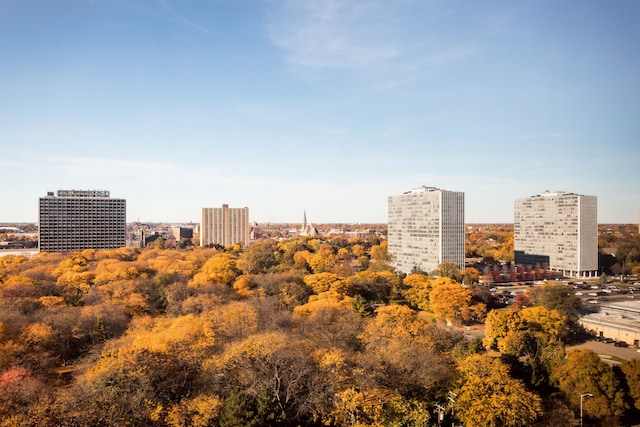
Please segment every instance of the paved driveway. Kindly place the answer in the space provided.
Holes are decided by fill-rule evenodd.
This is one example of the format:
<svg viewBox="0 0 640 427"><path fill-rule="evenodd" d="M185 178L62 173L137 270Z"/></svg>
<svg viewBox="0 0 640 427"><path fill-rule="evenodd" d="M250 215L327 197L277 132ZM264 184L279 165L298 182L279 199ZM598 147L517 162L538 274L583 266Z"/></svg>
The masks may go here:
<svg viewBox="0 0 640 427"><path fill-rule="evenodd" d="M634 347L616 347L613 343L607 344L595 341L588 341L578 345L565 347L567 352L580 349L587 349L599 354L603 360L612 364L619 362L613 358L625 360L636 359L640 359L640 355Z"/></svg>

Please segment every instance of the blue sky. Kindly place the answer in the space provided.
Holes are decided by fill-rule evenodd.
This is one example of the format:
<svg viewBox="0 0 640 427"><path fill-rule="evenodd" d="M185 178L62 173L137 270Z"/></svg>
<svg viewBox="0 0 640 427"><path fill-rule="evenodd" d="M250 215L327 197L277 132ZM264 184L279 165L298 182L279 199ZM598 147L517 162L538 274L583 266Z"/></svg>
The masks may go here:
<svg viewBox="0 0 640 427"><path fill-rule="evenodd" d="M465 192L466 222L513 222L513 200L551 190L598 196L599 223L636 223L640 207L640 1L575 1L299 0L66 0L62 1L0 0L0 221L37 221L37 198L59 189L107 189L112 196L127 199L128 221L199 222L201 207L249 207L252 222L301 222L304 210L311 222L387 222L387 197L424 185Z"/></svg>

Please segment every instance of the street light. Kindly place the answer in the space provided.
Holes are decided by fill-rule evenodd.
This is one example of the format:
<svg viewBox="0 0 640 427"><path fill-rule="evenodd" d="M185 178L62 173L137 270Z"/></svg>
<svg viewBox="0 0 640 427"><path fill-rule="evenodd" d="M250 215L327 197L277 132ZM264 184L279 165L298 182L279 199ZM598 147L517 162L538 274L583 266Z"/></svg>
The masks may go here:
<svg viewBox="0 0 640 427"><path fill-rule="evenodd" d="M592 397L594 396L590 393L580 394L580 426L582 427L583 425L583 401L584 397Z"/></svg>

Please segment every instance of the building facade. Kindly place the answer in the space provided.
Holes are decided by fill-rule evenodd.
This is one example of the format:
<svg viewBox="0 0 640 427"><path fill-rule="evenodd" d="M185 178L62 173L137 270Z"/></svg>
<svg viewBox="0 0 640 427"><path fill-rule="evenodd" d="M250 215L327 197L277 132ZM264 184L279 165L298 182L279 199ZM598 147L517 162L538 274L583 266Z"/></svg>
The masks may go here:
<svg viewBox="0 0 640 427"><path fill-rule="evenodd" d="M568 277L594 277L598 275L597 200L596 196L588 196L562 192L546 192L538 195L516 200L514 212L514 249L516 265L540 266L557 271Z"/></svg>
<svg viewBox="0 0 640 427"><path fill-rule="evenodd" d="M398 271L408 274L417 271L429 272L437 269L438 265L445 262L456 263L461 270L465 266L464 201L464 193L444 190L425 186L388 198L388 249L391 259L391 263Z"/></svg>
<svg viewBox="0 0 640 427"><path fill-rule="evenodd" d="M598 311L582 316L578 321L585 329L597 336L624 342L631 346L640 346L640 302L636 301L630 301L626 302L621 302L611 303L601 306Z"/></svg>
<svg viewBox="0 0 640 427"><path fill-rule="evenodd" d="M178 241L185 239L193 239L194 229L193 227L186 227L178 226L172 228L172 233L177 242Z"/></svg>
<svg viewBox="0 0 640 427"><path fill-rule="evenodd" d="M201 246L219 245L224 246L228 245L239 244L244 247L249 246L251 228L249 224L249 208L230 208L224 203L221 208L203 208L200 235Z"/></svg>
<svg viewBox="0 0 640 427"><path fill-rule="evenodd" d="M46 197L39 198L39 250L46 252L65 252L89 249L114 249L126 246L126 199L110 198L109 191L75 190L59 190L56 195L50 191Z"/></svg>

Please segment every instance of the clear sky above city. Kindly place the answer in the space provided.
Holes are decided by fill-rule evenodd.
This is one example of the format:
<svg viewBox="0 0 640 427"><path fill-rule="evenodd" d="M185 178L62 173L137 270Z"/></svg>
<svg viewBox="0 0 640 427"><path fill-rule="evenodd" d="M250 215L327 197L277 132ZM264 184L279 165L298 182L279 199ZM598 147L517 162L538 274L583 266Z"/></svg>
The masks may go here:
<svg viewBox="0 0 640 427"><path fill-rule="evenodd" d="M262 0L66 0L62 1L0 0L0 221L37 221L38 198L58 189L103 189L127 201L127 221L200 222L201 207L249 207L252 222L301 222L305 209L310 222L387 222L387 197L424 185L465 192L466 222L513 222L514 200L551 190L598 196L599 223L636 223L640 212L640 1L598 1Z"/></svg>

